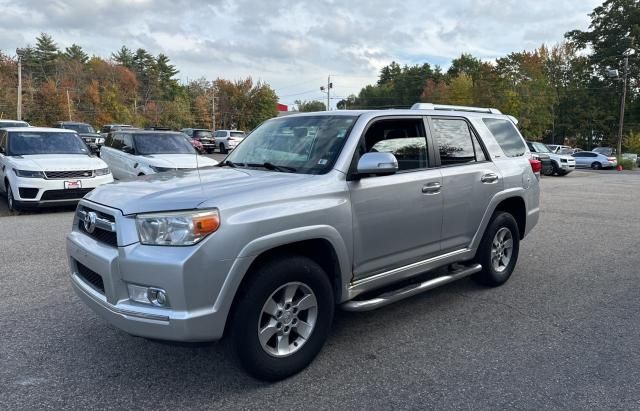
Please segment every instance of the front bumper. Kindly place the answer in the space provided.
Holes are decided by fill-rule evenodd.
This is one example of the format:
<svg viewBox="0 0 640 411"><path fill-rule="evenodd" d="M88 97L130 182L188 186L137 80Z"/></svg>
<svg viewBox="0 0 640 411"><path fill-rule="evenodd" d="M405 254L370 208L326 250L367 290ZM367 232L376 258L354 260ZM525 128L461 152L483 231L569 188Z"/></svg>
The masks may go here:
<svg viewBox="0 0 640 411"><path fill-rule="evenodd" d="M71 272L71 282L76 292L83 301L100 316L112 324L130 334L149 338L178 341L210 341L222 338L230 304L216 304L228 274L235 260L212 261L200 247L162 247L146 246L136 243L123 246L122 242L130 242L129 237L118 232L118 248L105 244L78 230L76 217L72 231L67 237L67 251ZM170 307L164 308L136 302L129 298L127 284L160 288L166 291ZM89 281L84 273L87 269L101 277L103 290L97 288ZM116 226L124 227L129 225L124 220L132 220L120 215L116 220ZM100 211L100 207L93 208Z"/></svg>
<svg viewBox="0 0 640 411"><path fill-rule="evenodd" d="M49 179L14 177L12 184L14 199L16 203L25 208L34 208L73 204L78 202L88 192L101 185L113 182L113 176L110 174L102 176L98 176L90 178ZM81 181L81 188L75 189L65 189L65 181L77 181Z"/></svg>
<svg viewBox="0 0 640 411"><path fill-rule="evenodd" d="M566 172L570 172L575 170L576 166L575 162L570 162L572 163L566 162L561 162L559 165L560 169Z"/></svg>

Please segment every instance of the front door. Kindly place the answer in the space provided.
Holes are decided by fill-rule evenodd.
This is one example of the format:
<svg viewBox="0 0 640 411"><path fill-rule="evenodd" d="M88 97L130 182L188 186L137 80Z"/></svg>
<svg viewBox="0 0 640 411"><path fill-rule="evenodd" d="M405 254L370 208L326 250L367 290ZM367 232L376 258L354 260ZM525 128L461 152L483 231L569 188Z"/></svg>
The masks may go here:
<svg viewBox="0 0 640 411"><path fill-rule="evenodd" d="M491 200L503 188L503 180L499 171L493 162L489 161L485 152L470 124L464 118L448 117L431 117L429 122L434 142L437 147L439 164L442 175L443 216L441 249L443 253L463 249L469 246L478 228Z"/></svg>
<svg viewBox="0 0 640 411"><path fill-rule="evenodd" d="M360 155L367 152L391 152L396 156L400 169L395 175L362 177L349 182L352 206L354 238L354 281L386 270L401 267L437 255L439 251L442 219L442 196L440 192L442 178L439 169L429 168L433 160L427 143L425 123L422 117L393 117L376 121L369 125L355 159L356 164Z"/></svg>

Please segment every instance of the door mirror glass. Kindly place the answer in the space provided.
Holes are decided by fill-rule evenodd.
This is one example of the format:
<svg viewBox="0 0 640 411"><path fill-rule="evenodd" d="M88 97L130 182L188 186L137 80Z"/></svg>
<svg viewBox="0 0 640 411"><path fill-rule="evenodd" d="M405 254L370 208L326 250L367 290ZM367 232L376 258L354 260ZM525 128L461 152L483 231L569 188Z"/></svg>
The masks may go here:
<svg viewBox="0 0 640 411"><path fill-rule="evenodd" d="M362 155L357 164L357 175L388 175L396 173L398 170L398 162L396 158L393 154L385 152L375 152Z"/></svg>

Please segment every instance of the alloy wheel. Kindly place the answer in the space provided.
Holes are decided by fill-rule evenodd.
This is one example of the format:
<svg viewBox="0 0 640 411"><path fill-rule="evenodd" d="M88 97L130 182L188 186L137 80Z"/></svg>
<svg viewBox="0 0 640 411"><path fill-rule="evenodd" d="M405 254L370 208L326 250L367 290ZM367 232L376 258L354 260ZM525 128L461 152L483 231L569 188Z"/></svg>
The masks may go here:
<svg viewBox="0 0 640 411"><path fill-rule="evenodd" d="M299 282L291 282L281 286L271 294L263 306L258 323L258 338L263 349L270 355L276 357L284 357L293 354L299 350L310 337L314 329L318 316L318 301L313 291L306 284Z"/></svg>
<svg viewBox="0 0 640 411"><path fill-rule="evenodd" d="M506 227L501 227L496 233L492 242L491 251L491 263L495 272L502 272L507 269L512 256L513 248L513 237L511 231Z"/></svg>

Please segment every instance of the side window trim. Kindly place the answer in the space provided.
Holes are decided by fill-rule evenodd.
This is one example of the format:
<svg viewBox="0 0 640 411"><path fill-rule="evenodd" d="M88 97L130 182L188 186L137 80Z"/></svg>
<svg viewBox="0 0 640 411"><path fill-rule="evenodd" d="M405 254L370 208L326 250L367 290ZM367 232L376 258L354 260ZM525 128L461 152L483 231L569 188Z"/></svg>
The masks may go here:
<svg viewBox="0 0 640 411"><path fill-rule="evenodd" d="M429 126L430 140L432 140L435 160L434 167L442 168L466 166L480 163L491 162L490 157L484 144L478 133L466 117L430 115L426 117ZM433 125L432 118L442 119L461 120L467 124L469 131L472 145L474 152L475 162L455 164L442 165L439 151L437 148L437 143L433 131ZM481 151L484 155L484 160L478 160L476 141Z"/></svg>

